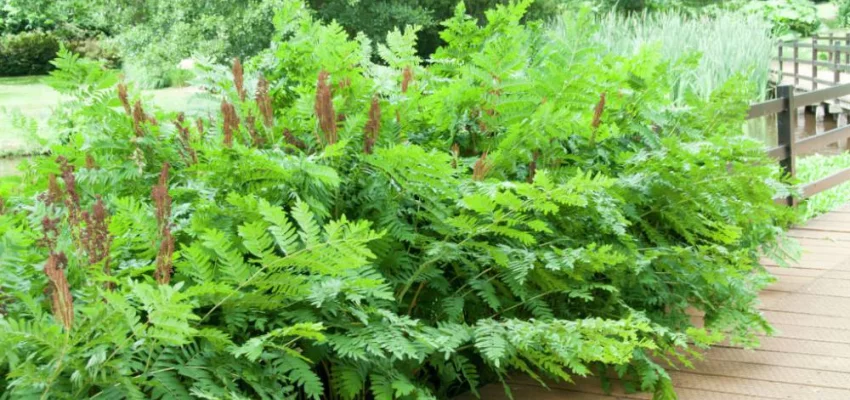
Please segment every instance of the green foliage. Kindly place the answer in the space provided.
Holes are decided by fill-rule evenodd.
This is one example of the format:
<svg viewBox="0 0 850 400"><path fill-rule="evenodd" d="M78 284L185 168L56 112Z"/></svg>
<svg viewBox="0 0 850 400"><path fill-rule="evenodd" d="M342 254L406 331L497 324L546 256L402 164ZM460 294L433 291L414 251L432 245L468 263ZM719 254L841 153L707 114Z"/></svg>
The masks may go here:
<svg viewBox="0 0 850 400"><path fill-rule="evenodd" d="M55 57L59 47L59 42L52 34L43 32L25 32L17 34L12 34L0 36L0 76L17 76L45 74L52 69L50 62Z"/></svg>
<svg viewBox="0 0 850 400"><path fill-rule="evenodd" d="M599 29L592 39L610 52L620 55L631 55L645 47L657 46L660 54L664 60L674 63L683 63L693 66L684 70L676 77L677 81L672 85L674 98L681 102L689 92L706 98L735 76L743 74L752 85L751 99L761 99L767 93L770 71L770 61L775 49L770 23L756 16L724 11L720 11L711 16L690 16L677 12L646 13L628 16L610 13L599 18ZM559 19L555 25L555 29L565 35L570 34L569 26L572 22L568 19Z"/></svg>
<svg viewBox="0 0 850 400"><path fill-rule="evenodd" d="M309 0L309 4L316 12L319 17L327 22L336 21L352 36L362 32L374 42L382 42L388 32L408 26L418 26L422 29L418 32L417 51L420 56L427 57L443 43L439 35L441 29L440 22L450 17L458 2L453 0L430 0L422 1L400 0ZM549 18L556 15L562 0L537 0L529 10L527 18L532 20ZM463 2L469 15L480 21L484 21L486 11L498 5L509 4L508 0L468 0Z"/></svg>
<svg viewBox="0 0 850 400"><path fill-rule="evenodd" d="M750 13L762 16L773 24L773 31L777 36L790 35L809 36L815 33L821 26L821 20L818 18L816 6L810 1L806 0L761 0L757 1L738 2L738 6L733 5L732 7L739 7L740 12Z"/></svg>
<svg viewBox="0 0 850 400"><path fill-rule="evenodd" d="M155 88L175 85L179 62L185 58L196 57L212 58L215 62L223 62L238 57L245 59L268 47L273 32L272 17L275 10L281 7L282 0L178 0L158 0L137 2L133 15L114 37L113 42L120 50L129 77L147 87Z"/></svg>
<svg viewBox="0 0 850 400"><path fill-rule="evenodd" d="M529 1L488 10L482 26L459 5L440 36L446 41L427 66L416 56L414 27L392 32L375 56L365 35L351 41L339 25L315 21L301 1L287 0L276 16L276 45L256 64L264 69L233 77L225 67L205 66L199 78L221 98L223 115L195 122L148 107L132 86L124 99L116 98L118 77L97 63L61 51L51 85L72 100L61 109L68 142L24 165L22 176L1 185L0 240L0 382L8 398L244 398L419 399L448 398L519 371L544 381L611 371L659 399L674 398L670 378L658 361L687 361L691 352L725 339L754 345L757 333L771 330L756 308L757 293L770 279L758 262L794 215L771 199L786 186L760 144L739 135L750 94L742 78L733 79L706 98L690 95L682 106L672 104L669 85L687 64L663 62L651 47L632 55L614 55L588 43L594 33L588 15L577 15L570 36L521 24ZM705 312L705 327L694 328L689 315L693 309Z"/></svg>
<svg viewBox="0 0 850 400"><path fill-rule="evenodd" d="M845 151L835 155L814 155L799 159L797 165L797 176L799 181L803 183L810 183L825 178L842 170L850 168L850 152ZM802 219L807 220L846 205L850 202L850 185L843 184L816 195L801 204L800 210Z"/></svg>

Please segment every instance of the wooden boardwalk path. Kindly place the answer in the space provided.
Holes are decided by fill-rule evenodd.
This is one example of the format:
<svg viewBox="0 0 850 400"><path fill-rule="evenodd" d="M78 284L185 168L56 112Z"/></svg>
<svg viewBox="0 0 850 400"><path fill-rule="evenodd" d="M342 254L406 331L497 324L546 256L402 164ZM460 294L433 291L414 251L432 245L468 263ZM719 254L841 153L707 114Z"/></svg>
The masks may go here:
<svg viewBox="0 0 850 400"><path fill-rule="evenodd" d="M695 370L683 369L670 373L681 400L734 400L757 399L816 400L850 400L850 205L812 220L803 226L792 229L789 234L798 240L803 250L802 258L791 268L781 268L764 259L764 264L779 280L761 294L761 309L777 331L776 335L763 338L759 349L751 350L720 346L707 351L705 361L697 362ZM605 395L597 378L580 379L574 384L553 384L547 389L528 379L519 378L511 382L514 398L520 400L571 400L650 399L650 394L628 394L615 385L611 395ZM502 386L494 384L482 389L481 399L506 399Z"/></svg>

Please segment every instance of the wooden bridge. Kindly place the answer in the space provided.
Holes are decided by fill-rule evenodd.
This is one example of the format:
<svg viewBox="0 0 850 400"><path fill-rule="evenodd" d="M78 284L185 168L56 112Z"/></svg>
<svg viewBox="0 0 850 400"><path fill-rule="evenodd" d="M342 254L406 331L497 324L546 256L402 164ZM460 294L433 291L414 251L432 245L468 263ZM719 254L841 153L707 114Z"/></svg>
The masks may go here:
<svg viewBox="0 0 850 400"><path fill-rule="evenodd" d="M761 346L752 351L726 345L716 346L706 352L704 360L696 363L694 369L677 369L670 373L681 400L758 400L775 399L798 400L850 400L850 205L790 229L789 235L799 242L803 250L801 259L789 268L782 268L769 260L762 260L762 264L779 279L760 295L760 308L767 319L778 331L774 336L761 338ZM824 146L850 138L850 125L845 125L816 136L797 141L792 134L792 116L800 107L850 97L850 83L816 89L797 90L787 85L777 87L777 98L750 106L749 119L775 114L780 145L767 151L787 173L794 175L796 157L816 152ZM574 384L554 383L545 388L528 377L518 376L509 381L515 400L566 400L651 399L651 393L627 393L621 383L614 382L611 393L606 394L597 378L578 378ZM775 200L792 206L815 194L850 180L850 167L825 178L802 186L802 197ZM481 389L481 399L508 399L500 384L492 384ZM695 314L695 323L699 322L700 316Z"/></svg>
<svg viewBox="0 0 850 400"><path fill-rule="evenodd" d="M778 47L778 57L773 61L772 69L776 75L775 81L779 85L793 85L798 93L808 92L844 84L850 83L850 33L845 35L830 34L813 36L810 41L796 41L781 42ZM825 102L829 108L824 111L834 114L850 112L850 96L845 96L840 98L830 99ZM818 106L818 104L811 104L808 106Z"/></svg>

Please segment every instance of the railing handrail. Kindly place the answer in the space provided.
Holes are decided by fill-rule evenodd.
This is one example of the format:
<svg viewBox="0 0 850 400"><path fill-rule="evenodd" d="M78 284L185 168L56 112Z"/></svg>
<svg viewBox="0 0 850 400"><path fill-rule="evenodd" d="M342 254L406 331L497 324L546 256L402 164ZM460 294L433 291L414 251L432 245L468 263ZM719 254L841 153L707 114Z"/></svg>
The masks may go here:
<svg viewBox="0 0 850 400"><path fill-rule="evenodd" d="M777 98L749 105L747 120L770 115L777 115L778 146L765 151L769 156L777 160L785 173L794 177L796 173L796 157L813 153L825 145L850 138L850 125L835 128L820 135L810 137L797 141L793 133L792 123L793 113L799 108L807 105L816 104L850 95L850 83L795 95L793 85L782 85L776 88ZM850 167L817 181L806 184L802 189L804 199L843 183L850 181ZM790 206L797 205L797 199L789 196L785 201Z"/></svg>

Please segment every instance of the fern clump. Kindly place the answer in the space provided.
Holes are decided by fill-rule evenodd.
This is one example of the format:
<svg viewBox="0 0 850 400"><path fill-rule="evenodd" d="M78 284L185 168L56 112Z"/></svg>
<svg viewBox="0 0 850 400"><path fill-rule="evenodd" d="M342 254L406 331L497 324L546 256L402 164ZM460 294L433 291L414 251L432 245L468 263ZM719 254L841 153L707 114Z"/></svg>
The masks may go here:
<svg viewBox="0 0 850 400"><path fill-rule="evenodd" d="M61 110L66 141L24 165L22 175L0 184L0 382L8 398L446 398L522 372L542 381L594 374L606 380L612 373L659 397L672 396L664 362L687 361L692 351L725 339L753 343L756 333L770 329L755 307L757 293L770 279L757 260L775 242L790 214L771 200L784 185L758 144L738 134L748 104L742 81L731 82L707 100L691 95L685 108L673 105L669 87L676 73L693 65L662 63L650 48L633 57L611 56L594 47L574 48L567 35L520 23L529 1L490 10L482 27L465 14L462 4L444 26L445 45L426 64L415 54L416 27L393 32L376 51L383 63L374 63L372 46L363 35L351 41L339 25L316 22L300 1L292 0L276 15L277 39L271 49L242 68L208 67L199 75L221 101L221 115L196 119L149 109L136 90L96 64L62 51L52 85L71 99ZM590 38L592 26L579 14L570 34ZM705 326L697 327L691 321L692 310L705 312Z"/></svg>

